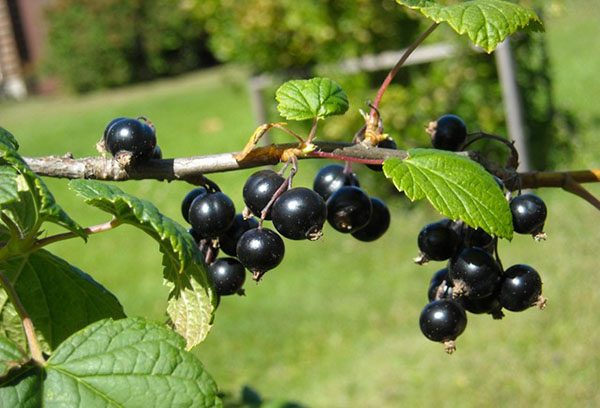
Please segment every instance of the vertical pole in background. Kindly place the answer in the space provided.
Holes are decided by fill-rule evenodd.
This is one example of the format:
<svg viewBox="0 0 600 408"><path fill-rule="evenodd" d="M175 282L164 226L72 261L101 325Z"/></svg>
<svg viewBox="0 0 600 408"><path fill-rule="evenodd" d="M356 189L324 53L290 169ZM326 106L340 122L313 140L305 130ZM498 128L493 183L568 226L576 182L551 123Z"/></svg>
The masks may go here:
<svg viewBox="0 0 600 408"><path fill-rule="evenodd" d="M495 52L496 63L502 88L503 99L506 115L506 120L509 136L515 142L515 146L519 153L520 171L531 171L531 166L526 139L525 125L524 121L522 103L516 78L515 64L509 38L508 38L498 46Z"/></svg>
<svg viewBox="0 0 600 408"><path fill-rule="evenodd" d="M21 74L20 61L14 36L11 19L6 0L0 0L0 91L10 97L19 100L24 98L27 94L26 86Z"/></svg>
<svg viewBox="0 0 600 408"><path fill-rule="evenodd" d="M262 91L266 86L268 79L265 75L252 75L249 80L249 88L252 110L253 108L253 113L256 124L258 126L267 122L267 116L266 109L263 98ZM271 144L271 139L268 133L262 137L262 144L267 145Z"/></svg>

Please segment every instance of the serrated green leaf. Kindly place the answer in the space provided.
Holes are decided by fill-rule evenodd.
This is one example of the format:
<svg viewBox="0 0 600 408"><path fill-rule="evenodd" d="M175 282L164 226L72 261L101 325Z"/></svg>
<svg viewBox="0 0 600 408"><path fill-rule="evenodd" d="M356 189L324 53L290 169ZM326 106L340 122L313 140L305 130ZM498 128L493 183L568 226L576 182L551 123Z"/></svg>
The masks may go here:
<svg viewBox="0 0 600 408"><path fill-rule="evenodd" d="M142 230L159 242L163 258L165 284L171 289L168 302L167 312L176 331L185 338L190 349L205 339L212 325L216 298L208 273L201 254L191 235L182 226L159 212L153 204L125 193L115 186L91 180L74 180L69 183L71 188L84 198L85 202L112 214L121 222L130 224Z"/></svg>
<svg viewBox="0 0 600 408"><path fill-rule="evenodd" d="M2 127L0 127L0 158L7 149L16 151L19 147L18 143L16 139L12 134Z"/></svg>
<svg viewBox="0 0 600 408"><path fill-rule="evenodd" d="M397 3L419 11L424 15L437 23L446 22L459 34L466 34L474 44L481 47L488 53L492 52L507 36L520 30L535 31L543 31L542 22L534 11L523 7L517 4L502 0L472 0L450 5L442 5L433 0L396 0Z"/></svg>
<svg viewBox="0 0 600 408"><path fill-rule="evenodd" d="M19 198L17 190L17 178L18 174L16 170L11 167L6 165L2 165L2 161L0 159L0 205L15 201Z"/></svg>
<svg viewBox="0 0 600 408"><path fill-rule="evenodd" d="M43 249L20 256L12 257L0 263L0 272L4 274L12 284L35 326L43 349L49 353L70 335L96 321L110 317L117 319L125 317L122 307L116 297L88 275L60 258ZM5 291L0 288L0 332L25 348L25 339L21 328L14 325L20 322L12 304L7 301Z"/></svg>
<svg viewBox="0 0 600 408"><path fill-rule="evenodd" d="M289 120L302 120L316 118L314 117L323 118L329 116L342 114L346 112L349 106L347 95L337 83L327 78L314 78L306 80L292 80L285 83L276 91L276 99L278 102L278 110L282 116Z"/></svg>
<svg viewBox="0 0 600 408"><path fill-rule="evenodd" d="M48 361L47 376L44 382L43 406L47 408L60 407L80 407L84 408L107 407L149 408L154 407L218 407L222 406L217 394L217 387L198 359L189 352L183 350L185 342L180 336L163 325L138 318L128 318L116 321L106 320L94 324L71 337L60 346Z"/></svg>
<svg viewBox="0 0 600 408"><path fill-rule="evenodd" d="M27 361L27 358L16 344L8 339L0 337L0 407L23 408L37 408L41 406L41 370L32 363Z"/></svg>
<svg viewBox="0 0 600 408"><path fill-rule="evenodd" d="M412 149L407 152L408 156L404 161L393 157L384 161L383 170L386 177L391 179L399 191L403 191L409 199L414 200L427 198L439 212L452 219L461 219L474 228L480 227L492 235L504 238L511 239L513 234L512 217L508 203L494 179L482 166L466 157L450 152L433 149Z"/></svg>

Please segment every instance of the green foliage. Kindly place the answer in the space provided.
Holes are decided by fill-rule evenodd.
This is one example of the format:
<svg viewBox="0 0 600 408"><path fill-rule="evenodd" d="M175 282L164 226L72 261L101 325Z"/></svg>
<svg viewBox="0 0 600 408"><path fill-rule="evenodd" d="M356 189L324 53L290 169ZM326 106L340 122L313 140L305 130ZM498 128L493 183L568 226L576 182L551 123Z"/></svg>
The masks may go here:
<svg viewBox="0 0 600 408"><path fill-rule="evenodd" d="M212 62L204 47L204 31L181 2L169 0L128 1L60 0L51 3L48 9L48 41L49 51L47 67L50 72L57 74L65 85L78 92L82 92L147 80L161 76L178 74Z"/></svg>
<svg viewBox="0 0 600 408"><path fill-rule="evenodd" d="M480 227L493 236L511 239L513 234L512 216L508 203L499 187L490 174L479 164L465 157L450 152L433 149L413 149L408 151L408 157L404 160L392 158L385 161L383 167L386 177L391 178L395 186L412 200L427 198L439 212L452 219L461 219L474 228Z"/></svg>
<svg viewBox="0 0 600 408"><path fill-rule="evenodd" d="M189 349L204 340L212 325L216 303L216 297L200 252L192 237L182 226L160 213L153 204L125 193L116 187L92 180L74 180L69 183L71 188L85 199L86 203L112 214L118 223L128 223L144 231L159 243L163 258L165 284L171 289L167 311L175 330L185 338Z"/></svg>
<svg viewBox="0 0 600 408"><path fill-rule="evenodd" d="M75 334L61 344L43 368L33 368L27 364L12 369L0 388L0 400L4 406L21 407L35 406L54 407L79 407L83 408L106 407L218 407L222 406L217 394L216 384L193 355L183 350L184 340L175 333L161 324L149 322L139 318L128 318L115 321L110 319L100 321ZM15 344L0 338L0 359L6 361L22 360L22 354Z"/></svg>
<svg viewBox="0 0 600 408"><path fill-rule="evenodd" d="M537 31L543 30L539 17L532 10L524 8L516 4L501 0L471 0L445 6L431 0L395 0L400 4L419 11L424 15L437 23L446 22L459 34L466 34L475 45L480 46L489 53L495 49L498 43L502 42L508 35L522 29Z"/></svg>
<svg viewBox="0 0 600 408"><path fill-rule="evenodd" d="M327 78L314 78L307 80L294 80L284 83L276 92L277 107L281 115L289 120L302 120L316 118L324 118L328 116L344 114L348 109L349 105L347 96L341 87L333 81Z"/></svg>

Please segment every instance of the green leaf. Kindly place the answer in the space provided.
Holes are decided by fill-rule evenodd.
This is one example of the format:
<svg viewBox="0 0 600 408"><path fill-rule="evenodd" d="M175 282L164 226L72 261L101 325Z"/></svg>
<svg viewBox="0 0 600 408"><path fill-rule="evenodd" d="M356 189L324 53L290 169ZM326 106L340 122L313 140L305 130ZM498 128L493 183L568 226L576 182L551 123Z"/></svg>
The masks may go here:
<svg viewBox="0 0 600 408"><path fill-rule="evenodd" d="M16 201L19 197L17 190L17 178L18 174L16 170L9 166L2 166L0 160L0 205Z"/></svg>
<svg viewBox="0 0 600 408"><path fill-rule="evenodd" d="M1 157L3 152L7 149L16 151L19 147L18 143L15 137L9 132L5 128L0 127L0 145L4 145L0 147L0 155Z"/></svg>
<svg viewBox="0 0 600 408"><path fill-rule="evenodd" d="M41 406L41 370L30 361L28 361L22 350L13 342L6 338L0 337L0 407L23 408L37 408Z"/></svg>
<svg viewBox="0 0 600 408"><path fill-rule="evenodd" d="M410 149L407 157L404 161L393 157L384 161L383 170L387 178L391 178L397 189L404 192L412 201L427 198L439 212L452 219L461 219L474 228L480 227L492 235L505 238L511 239L513 234L512 217L508 203L493 178L482 166L466 157L450 152L433 149Z"/></svg>
<svg viewBox="0 0 600 408"><path fill-rule="evenodd" d="M4 274L12 284L24 307L34 323L44 350L49 353L68 337L77 331L98 320L110 317L117 319L125 317L122 307L116 297L88 275L60 258L43 249L20 256L13 257L0 263L0 272ZM11 303L7 301L6 293L0 288L0 332L25 347L25 339L20 325L20 321Z"/></svg>
<svg viewBox="0 0 600 408"><path fill-rule="evenodd" d="M36 382L26 389L21 382L0 383L0 406L11 407L86 408L107 407L131 408L196 407L222 407L215 382L205 370L201 362L192 354L184 350L185 340L163 325L138 318L128 318L115 321L109 319L97 322L75 334L60 345L47 362L42 385L39 376L30 375ZM24 394L37 404L26 405L23 400L14 398L20 394ZM11 360L16 351L14 345L4 354ZM0 359L5 348L0 340Z"/></svg>
<svg viewBox="0 0 600 408"><path fill-rule="evenodd" d="M163 260L165 284L171 289L168 302L167 312L176 331L185 338L189 349L204 340L212 325L216 303L216 297L202 256L194 240L184 227L159 212L153 204L125 193L115 186L91 180L72 180L69 186L80 195L85 198L85 202L113 215L121 222L130 224L144 231L157 241L163 254Z"/></svg>
<svg viewBox="0 0 600 408"><path fill-rule="evenodd" d="M442 5L432 0L396 0L397 3L419 11L424 15L437 23L446 22L459 34L466 34L475 45L480 46L488 53L492 52L507 36L523 29L529 31L543 31L542 22L534 11L504 0L472 0L449 5Z"/></svg>
<svg viewBox="0 0 600 408"><path fill-rule="evenodd" d="M313 78L308 80L292 80L285 83L276 91L276 99L278 102L278 110L282 116L289 120L302 120L316 118L323 118L328 116L344 114L347 111L349 104L347 96L340 86L329 78Z"/></svg>

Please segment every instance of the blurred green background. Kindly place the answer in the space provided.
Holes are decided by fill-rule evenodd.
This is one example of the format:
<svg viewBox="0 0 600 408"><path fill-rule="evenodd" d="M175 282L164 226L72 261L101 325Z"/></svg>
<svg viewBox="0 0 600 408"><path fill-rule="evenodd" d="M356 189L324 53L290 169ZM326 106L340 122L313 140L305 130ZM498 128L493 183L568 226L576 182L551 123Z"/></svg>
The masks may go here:
<svg viewBox="0 0 600 408"><path fill-rule="evenodd" d="M518 236L511 242L501 242L500 253L505 266L527 262L541 273L549 303L545 310L510 313L500 322L485 316L470 315L467 329L457 342L458 350L452 357L420 334L417 317L425 304L429 277L443 265L433 263L420 268L411 261L417 252L416 237L422 226L441 217L426 203L408 203L401 195L391 193L386 180L360 167L357 171L371 194L384 194L394 214L389 232L376 243L361 243L326 226L324 238L316 242L286 242L286 255L282 265L267 274L261 283L246 282L246 297L222 298L211 335L195 351L227 396L228 406L258 406L263 399L275 406L285 402L311 407L433 406L462 407L600 406L600 331L597 327L600 308L598 254L599 212L581 199L561 191L539 190L548 205L547 241L538 244L528 237ZM237 65L226 65L167 79L78 96L67 94L35 98L19 103L0 102L0 124L17 136L24 156L72 153L77 157L95 155L94 143L101 138L104 127L113 117L145 115L156 124L158 141L166 158L240 150L255 128L247 87L250 70ZM594 97L600 92L597 68L600 64L599 8L593 0L572 0L559 13L547 14L545 37L553 101L557 112L568 112L576 126L576 134L567 134L573 155L561 154L549 166L572 169L598 166L600 149L597 144L600 111ZM160 257L156 243L132 227L122 226L115 232L92 236L87 245L78 240L60 242L48 248L90 274L119 297L127 313L163 321L167 292L163 285ZM180 201L191 186L180 183L146 181L118 183L124 190L154 202L162 212L182 223ZM107 221L106 215L86 206L67 189L65 180L46 180L68 213L85 226ZM242 210L241 189L252 170L219 174L212 177ZM394 136L402 147L424 141L423 122L405 132L401 119ZM310 186L313 176L324 161L302 161L295 185ZM328 120L332 129L356 120L363 100L355 102L346 116ZM497 99L479 98L474 111L496 112ZM382 103L412 105L414 101L399 86L396 97ZM440 102L426 109L437 118L445 105ZM424 77L406 87L423 85L430 71L443 70L432 65ZM455 93L464 89L460 79L448 86ZM439 30L438 38L455 36L449 31ZM600 186L589 186L592 192L600 195ZM469 127L477 114L468 113ZM486 130L504 134L502 128Z"/></svg>

